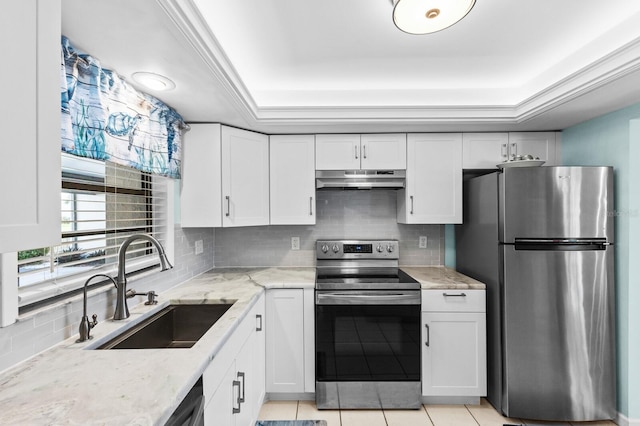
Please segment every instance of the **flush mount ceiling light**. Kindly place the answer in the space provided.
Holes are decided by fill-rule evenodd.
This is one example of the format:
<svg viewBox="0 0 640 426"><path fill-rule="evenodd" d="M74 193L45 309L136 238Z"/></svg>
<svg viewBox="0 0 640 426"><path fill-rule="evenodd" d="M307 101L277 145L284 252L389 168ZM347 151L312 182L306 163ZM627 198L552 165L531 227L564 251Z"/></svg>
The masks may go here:
<svg viewBox="0 0 640 426"><path fill-rule="evenodd" d="M155 73L147 72L136 72L132 74L133 80L149 89L157 91L163 91L170 90L175 88L175 83L167 77Z"/></svg>
<svg viewBox="0 0 640 426"><path fill-rule="evenodd" d="M391 0L394 6L393 13L393 20L396 26L401 30L410 34L426 34L436 32L451 26L465 17L475 4L475 0Z"/></svg>

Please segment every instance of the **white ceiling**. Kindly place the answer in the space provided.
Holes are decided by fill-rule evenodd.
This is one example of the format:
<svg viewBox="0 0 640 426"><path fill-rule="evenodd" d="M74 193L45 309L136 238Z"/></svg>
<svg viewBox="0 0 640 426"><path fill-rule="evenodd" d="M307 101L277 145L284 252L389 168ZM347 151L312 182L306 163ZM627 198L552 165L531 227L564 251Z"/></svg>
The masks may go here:
<svg viewBox="0 0 640 426"><path fill-rule="evenodd" d="M154 71L175 80L176 89L161 94L147 90L178 110L188 122L219 122L269 133L426 131L557 130L640 101L640 2L627 0L478 0L469 14L457 24L438 33L417 36L404 33L393 26L391 0L258 0L63 0L62 31L76 47L99 58L103 65L128 78L135 71Z"/></svg>

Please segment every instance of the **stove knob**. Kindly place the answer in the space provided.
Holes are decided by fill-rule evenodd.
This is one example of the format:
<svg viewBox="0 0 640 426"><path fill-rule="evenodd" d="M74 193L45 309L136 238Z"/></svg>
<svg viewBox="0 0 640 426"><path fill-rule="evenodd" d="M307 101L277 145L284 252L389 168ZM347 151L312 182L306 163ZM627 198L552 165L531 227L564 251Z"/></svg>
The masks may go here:
<svg viewBox="0 0 640 426"><path fill-rule="evenodd" d="M339 251L339 247L336 243L335 245L333 245L332 249L334 253L338 253Z"/></svg>
<svg viewBox="0 0 640 426"><path fill-rule="evenodd" d="M327 253L329 249L328 245L327 244L323 244L321 248L321 249L323 253Z"/></svg>
<svg viewBox="0 0 640 426"><path fill-rule="evenodd" d="M380 244L376 247L377 252L382 253L384 249Z"/></svg>
<svg viewBox="0 0 640 426"><path fill-rule="evenodd" d="M392 253L394 250L394 246L392 245L388 245L387 247L387 251L390 253Z"/></svg>

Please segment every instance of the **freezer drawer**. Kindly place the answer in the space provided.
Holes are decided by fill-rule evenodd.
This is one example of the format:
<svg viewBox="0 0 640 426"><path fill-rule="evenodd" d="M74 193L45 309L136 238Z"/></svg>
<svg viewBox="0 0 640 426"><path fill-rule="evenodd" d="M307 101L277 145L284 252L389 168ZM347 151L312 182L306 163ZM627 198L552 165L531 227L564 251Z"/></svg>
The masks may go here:
<svg viewBox="0 0 640 426"><path fill-rule="evenodd" d="M609 246L605 250L565 251L517 250L511 245L504 245L504 279L501 286L503 358L503 412L510 417L546 420L567 420L580 421L615 418L616 413L614 299L613 260L613 247Z"/></svg>

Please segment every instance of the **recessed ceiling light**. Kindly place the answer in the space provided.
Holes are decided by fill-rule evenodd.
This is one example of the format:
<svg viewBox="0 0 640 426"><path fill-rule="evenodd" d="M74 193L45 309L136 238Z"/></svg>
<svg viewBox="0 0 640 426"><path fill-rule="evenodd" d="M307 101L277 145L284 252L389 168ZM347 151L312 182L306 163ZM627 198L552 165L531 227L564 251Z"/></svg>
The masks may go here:
<svg viewBox="0 0 640 426"><path fill-rule="evenodd" d="M175 88L175 83L167 77L155 73L147 72L136 72L132 74L133 80L149 89L157 91L163 91L170 90Z"/></svg>
<svg viewBox="0 0 640 426"><path fill-rule="evenodd" d="M398 28L403 31L412 34L426 34L439 31L451 26L459 21L466 16L475 4L475 0L392 0L394 6L393 13L393 21Z"/></svg>

